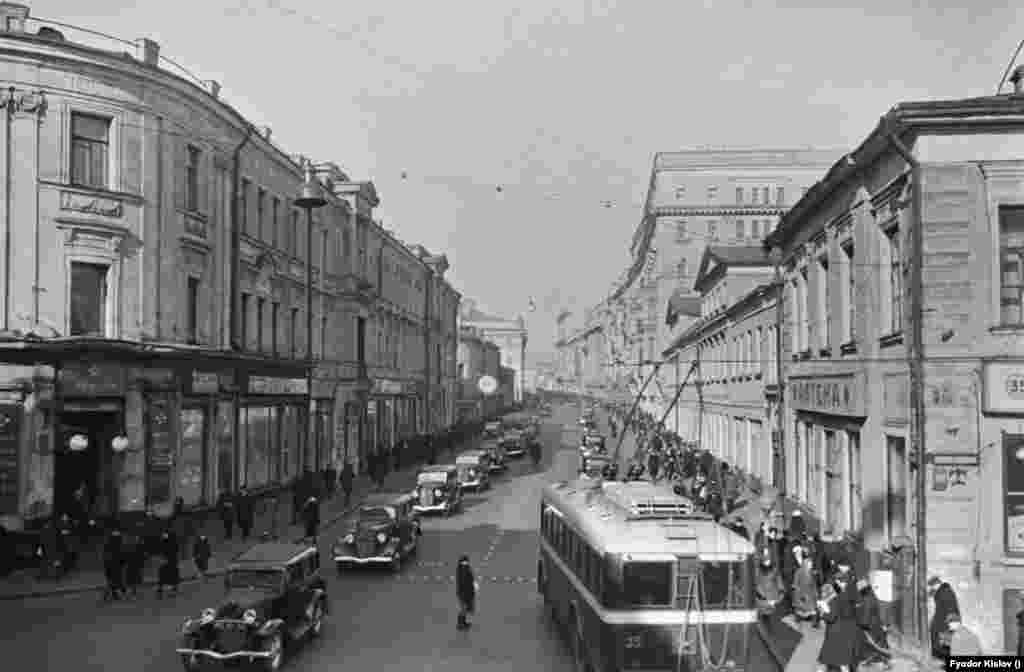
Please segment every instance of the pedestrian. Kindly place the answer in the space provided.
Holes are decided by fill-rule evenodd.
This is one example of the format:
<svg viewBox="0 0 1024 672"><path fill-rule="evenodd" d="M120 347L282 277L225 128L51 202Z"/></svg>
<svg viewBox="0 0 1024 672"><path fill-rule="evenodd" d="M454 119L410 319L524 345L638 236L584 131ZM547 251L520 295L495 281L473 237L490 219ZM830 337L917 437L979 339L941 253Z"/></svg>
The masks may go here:
<svg viewBox="0 0 1024 672"><path fill-rule="evenodd" d="M124 591L123 578L123 542L121 531L115 526L110 532L104 544L103 551L103 558L104 572L107 584L103 596L103 601L111 601L120 600Z"/></svg>
<svg viewBox="0 0 1024 672"><path fill-rule="evenodd" d="M128 541L124 552L125 569L124 573L127 595L133 598L137 598L139 586L142 584L147 555L144 537L133 534Z"/></svg>
<svg viewBox="0 0 1024 672"><path fill-rule="evenodd" d="M838 573L825 592L825 596L819 603L819 608L826 623L826 632L818 657L818 662L826 667L828 671L852 672L856 656L857 639L855 603L848 588L849 575L845 573Z"/></svg>
<svg viewBox="0 0 1024 672"><path fill-rule="evenodd" d="M783 583L776 567L772 566L772 558L768 549L761 549L760 558L755 590L759 616L766 618L771 616L784 595Z"/></svg>
<svg viewBox="0 0 1024 672"><path fill-rule="evenodd" d="M63 540L56 520L51 518L40 532L40 542L36 553L40 563L40 579L46 579L52 577L56 580L60 580L64 573L63 567L64 559Z"/></svg>
<svg viewBox="0 0 1024 672"><path fill-rule="evenodd" d="M456 629L463 630L470 627L469 615L475 613L475 607L478 585L473 571L470 566L468 556L464 555L460 557L456 571L456 594L459 604L459 611Z"/></svg>
<svg viewBox="0 0 1024 672"><path fill-rule="evenodd" d="M183 497L177 496L174 501L172 516L172 525L179 542L180 559L185 560L188 556L188 551L191 540L194 535L193 522L191 518L184 510L184 501Z"/></svg>
<svg viewBox="0 0 1024 672"><path fill-rule="evenodd" d="M803 517L802 511L796 510L791 513L789 525L789 531L793 538L799 538L806 533L806 522Z"/></svg>
<svg viewBox="0 0 1024 672"><path fill-rule="evenodd" d="M209 561L212 555L211 545L208 537L204 534L200 534L192 548L194 562L197 574L201 580L205 580L209 567Z"/></svg>
<svg viewBox="0 0 1024 672"><path fill-rule="evenodd" d="M230 492L225 491L220 493L218 498L217 507L223 526L225 539L232 539L233 535L233 528L235 520L234 499Z"/></svg>
<svg viewBox="0 0 1024 672"><path fill-rule="evenodd" d="M344 494L344 504L346 508L350 505L354 482L354 476L352 464L347 459L342 468L340 477L341 487Z"/></svg>
<svg viewBox="0 0 1024 672"><path fill-rule="evenodd" d="M945 644L950 633L947 622L948 616L953 613L960 614L957 597L949 583L943 582L938 576L932 576L927 583L928 594L934 601L934 610L930 625L930 633L932 645L932 656L941 660L949 655L948 645Z"/></svg>
<svg viewBox="0 0 1024 672"><path fill-rule="evenodd" d="M305 530L305 536L311 540L314 545L316 544L319 522L320 518L319 503L316 497L312 496L307 499L302 512Z"/></svg>
<svg viewBox="0 0 1024 672"><path fill-rule="evenodd" d="M251 533L254 520L254 503L251 496L248 491L247 487L243 486L238 495L235 507L237 522L241 532L241 537L243 541L248 539Z"/></svg>
<svg viewBox="0 0 1024 672"><path fill-rule="evenodd" d="M156 594L159 600L163 595L165 587L170 589L173 594L177 595L180 583L179 544L173 529L167 528L161 536L161 565L158 571L157 589Z"/></svg>
<svg viewBox="0 0 1024 672"><path fill-rule="evenodd" d="M979 637L972 631L962 624L960 613L952 612L947 616L946 625L951 634L949 648L949 656L981 656L983 653Z"/></svg>
<svg viewBox="0 0 1024 672"><path fill-rule="evenodd" d="M68 514L62 514L59 519L58 525L58 529L61 540L60 546L61 552L61 560L62 576L77 569L80 554L79 549L82 537L75 533L73 522Z"/></svg>
<svg viewBox="0 0 1024 672"><path fill-rule="evenodd" d="M801 563L801 559L804 555L805 551L798 538L794 537L787 531L782 533L782 541L780 547L781 572L782 578L788 590L792 588L795 574Z"/></svg>
<svg viewBox="0 0 1024 672"><path fill-rule="evenodd" d="M857 581L856 587L859 593L859 601L856 607L856 621L858 626L860 637L857 655L857 664L868 665L887 662L889 657L885 652L888 648L886 633L882 621L880 603L867 579L862 578Z"/></svg>
<svg viewBox="0 0 1024 672"><path fill-rule="evenodd" d="M817 609L818 588L813 566L813 558L803 555L801 565L794 577L791 595L791 599L794 615L799 622L814 622L814 627L820 627L819 615Z"/></svg>

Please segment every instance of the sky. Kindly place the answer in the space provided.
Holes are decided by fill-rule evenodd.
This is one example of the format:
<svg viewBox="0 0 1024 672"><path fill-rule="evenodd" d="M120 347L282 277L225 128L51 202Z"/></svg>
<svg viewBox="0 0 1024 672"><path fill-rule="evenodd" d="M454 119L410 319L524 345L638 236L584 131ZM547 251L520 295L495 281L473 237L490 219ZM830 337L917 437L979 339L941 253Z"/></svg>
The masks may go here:
<svg viewBox="0 0 1024 672"><path fill-rule="evenodd" d="M164 3L118 0L18 0L30 6L32 16L83 26L130 40L146 36L160 43L162 53L204 79L219 80L224 98L256 124L271 126L274 139L288 152L338 164L354 179L372 179L382 200L377 216L402 239L448 255L454 287L490 313L526 318L532 356L553 352L556 313L565 308L579 313L605 296L611 283L629 263L629 244L640 219L654 153L694 147L850 147L859 143L887 110L900 101L992 95L1024 31L1023 13L1011 3L864 1L848 8L836 3L696 0L520 1L512 4L482 0L377 0L361 3L314 0L180 0Z"/></svg>

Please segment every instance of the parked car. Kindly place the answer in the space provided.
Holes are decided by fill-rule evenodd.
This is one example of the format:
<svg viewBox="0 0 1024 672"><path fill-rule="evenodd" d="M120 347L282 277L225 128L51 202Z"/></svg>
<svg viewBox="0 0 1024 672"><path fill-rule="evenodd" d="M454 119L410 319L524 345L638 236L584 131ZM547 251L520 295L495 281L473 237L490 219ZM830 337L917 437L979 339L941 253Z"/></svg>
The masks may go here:
<svg viewBox="0 0 1024 672"><path fill-rule="evenodd" d="M187 618L183 625L180 645L176 650L187 672L205 669L207 662L227 665L253 663L265 670L277 670L281 667L286 644L320 635L328 604L326 586L320 574L320 556L316 546L275 542L257 544L232 561L225 576L226 593L217 608L207 608L196 618Z"/></svg>
<svg viewBox="0 0 1024 672"><path fill-rule="evenodd" d="M489 453L479 450L470 450L459 454L456 458L456 465L460 485L464 489L472 489L476 491L488 489L490 485L491 458Z"/></svg>
<svg viewBox="0 0 1024 672"><path fill-rule="evenodd" d="M410 494L392 493L375 493L366 497L353 516L347 521L342 534L333 548L333 556L339 574L347 567L374 565L387 565L395 572L400 571L403 561L416 552L421 531L419 519L413 508L414 499Z"/></svg>
<svg viewBox="0 0 1024 672"><path fill-rule="evenodd" d="M413 510L418 513L426 513L439 512L447 516L461 506L463 499L462 488L459 483L457 467L454 463L444 465L432 465L422 468L417 477L417 485L413 495L414 499Z"/></svg>
<svg viewBox="0 0 1024 672"><path fill-rule="evenodd" d="M488 439L481 442L479 450L488 454L490 457L489 472L500 472L507 468L505 443L500 439Z"/></svg>
<svg viewBox="0 0 1024 672"><path fill-rule="evenodd" d="M512 457L521 457L525 454L526 448L524 434L520 429L510 429L505 431L501 441L503 447L507 456Z"/></svg>

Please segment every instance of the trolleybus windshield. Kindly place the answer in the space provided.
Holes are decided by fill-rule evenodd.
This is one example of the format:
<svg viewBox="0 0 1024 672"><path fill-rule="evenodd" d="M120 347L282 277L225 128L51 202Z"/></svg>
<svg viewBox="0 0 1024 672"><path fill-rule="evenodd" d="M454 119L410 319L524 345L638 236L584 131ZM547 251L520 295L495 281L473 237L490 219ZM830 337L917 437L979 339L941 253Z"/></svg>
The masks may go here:
<svg viewBox="0 0 1024 672"><path fill-rule="evenodd" d="M672 564L667 562L625 562L623 566L622 593L622 607L670 606L672 602Z"/></svg>

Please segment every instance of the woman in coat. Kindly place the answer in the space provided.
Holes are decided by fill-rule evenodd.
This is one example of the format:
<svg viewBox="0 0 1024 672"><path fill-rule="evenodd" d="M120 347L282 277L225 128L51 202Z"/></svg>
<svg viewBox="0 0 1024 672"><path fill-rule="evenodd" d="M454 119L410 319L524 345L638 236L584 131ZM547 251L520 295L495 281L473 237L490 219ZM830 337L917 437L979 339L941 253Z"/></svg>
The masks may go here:
<svg viewBox="0 0 1024 672"><path fill-rule="evenodd" d="M831 586L834 594L818 603L822 616L827 625L824 640L819 653L818 662L823 665L830 671L852 672L855 661L858 642L856 627L856 605L848 585L849 577L845 575L836 575Z"/></svg>
<svg viewBox="0 0 1024 672"><path fill-rule="evenodd" d="M123 577L123 553L122 536L119 529L115 528L111 531L104 544L103 551L103 559L104 571L107 584L103 597L103 601L119 600L124 592Z"/></svg>
<svg viewBox="0 0 1024 672"><path fill-rule="evenodd" d="M469 628L471 624L468 619L469 614L474 614L477 589L477 583L473 572L470 566L468 556L463 555L460 559L456 571L456 592L460 607L457 624L457 628L461 630Z"/></svg>
<svg viewBox="0 0 1024 672"><path fill-rule="evenodd" d="M161 537L161 546L162 564L159 570L157 590L157 598L162 597L164 588L169 587L175 595L177 594L180 582L179 548L177 539L172 529L168 528Z"/></svg>
<svg viewBox="0 0 1024 672"><path fill-rule="evenodd" d="M940 580L937 576L932 576L927 583L928 594L933 598L935 607L930 625L930 633L932 645L932 655L940 660L948 656L948 647L945 643L948 639L950 632L947 623L947 618L952 614L959 614L960 611L955 593L949 584Z"/></svg>
<svg viewBox="0 0 1024 672"><path fill-rule="evenodd" d="M888 660L888 656L879 649L889 649L885 630L882 623L880 603L867 579L861 579L856 582L859 593L859 602L856 608L856 619L859 632L859 643L857 655L857 664L864 663L884 662Z"/></svg>
<svg viewBox="0 0 1024 672"><path fill-rule="evenodd" d="M814 573L813 560L810 556L804 556L800 567L795 574L792 591L792 601L794 614L799 621L817 621L817 608L818 588ZM815 623L816 628L820 624Z"/></svg>
<svg viewBox="0 0 1024 672"><path fill-rule="evenodd" d="M768 617L773 613L785 594L782 580L776 567L772 566L772 555L766 547L760 551L760 558L755 588L758 612L761 617Z"/></svg>

